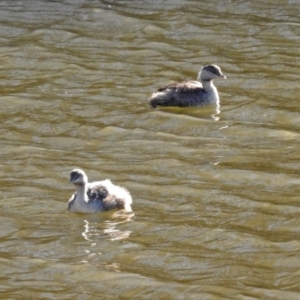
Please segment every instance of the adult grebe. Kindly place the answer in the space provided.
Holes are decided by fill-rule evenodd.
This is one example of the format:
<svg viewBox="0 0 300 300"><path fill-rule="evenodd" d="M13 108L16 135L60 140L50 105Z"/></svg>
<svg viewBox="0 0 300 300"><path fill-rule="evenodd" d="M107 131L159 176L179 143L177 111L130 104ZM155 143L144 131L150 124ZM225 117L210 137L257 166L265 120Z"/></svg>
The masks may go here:
<svg viewBox="0 0 300 300"><path fill-rule="evenodd" d="M185 81L171 84L159 89L153 93L149 100L149 104L154 108L157 106L177 106L181 107L192 106L196 106L210 104L219 104L219 97L218 92L212 81L214 79L221 78L226 79L226 76L222 74L221 70L219 66L212 64L202 67L198 75L197 81Z"/></svg>

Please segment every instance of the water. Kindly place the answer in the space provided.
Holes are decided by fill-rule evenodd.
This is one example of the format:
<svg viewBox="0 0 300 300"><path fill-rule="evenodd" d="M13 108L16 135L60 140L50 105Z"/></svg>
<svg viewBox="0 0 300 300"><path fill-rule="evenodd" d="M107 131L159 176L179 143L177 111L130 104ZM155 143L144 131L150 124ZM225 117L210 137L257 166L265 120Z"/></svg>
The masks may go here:
<svg viewBox="0 0 300 300"><path fill-rule="evenodd" d="M29 1L0 1L1 150L1 204L0 261L1 271L0 290L3 299L293 299L299 299L300 248L299 235L299 141L300 117L298 109L299 29L299 8L296 1L211 1L205 4L198 1ZM70 171L76 167L84 169L91 181L107 178L130 189L133 199L134 216L111 212L95 215L78 215L67 213L67 202L75 188L68 181ZM161 108L154 110L148 106L147 99L156 88L184 79L195 79L200 68L207 63L218 63L228 80L216 81L221 101L220 108Z"/></svg>

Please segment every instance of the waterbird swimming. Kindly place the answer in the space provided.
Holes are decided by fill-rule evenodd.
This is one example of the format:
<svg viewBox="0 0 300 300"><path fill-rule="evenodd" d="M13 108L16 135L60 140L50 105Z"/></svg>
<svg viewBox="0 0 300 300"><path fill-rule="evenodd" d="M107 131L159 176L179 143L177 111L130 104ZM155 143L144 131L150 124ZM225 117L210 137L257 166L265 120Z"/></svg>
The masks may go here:
<svg viewBox="0 0 300 300"><path fill-rule="evenodd" d="M132 202L132 198L128 190L122 187L114 185L109 179L89 183L88 178L84 171L80 169L73 169L70 174L70 181L76 186L76 191L69 200L68 209L70 212L83 213L91 213L102 212L115 209L123 209L127 211L132 211L131 206Z"/></svg>
<svg viewBox="0 0 300 300"><path fill-rule="evenodd" d="M222 72L219 66L213 64L209 64L202 67L199 73L196 81L185 81L171 84L164 87L160 88L152 94L149 100L149 104L154 108L157 106L176 106L180 107L195 106L210 104L219 104L219 97L217 89L214 85L213 82L214 79L221 78L226 79L226 76L222 74Z"/></svg>

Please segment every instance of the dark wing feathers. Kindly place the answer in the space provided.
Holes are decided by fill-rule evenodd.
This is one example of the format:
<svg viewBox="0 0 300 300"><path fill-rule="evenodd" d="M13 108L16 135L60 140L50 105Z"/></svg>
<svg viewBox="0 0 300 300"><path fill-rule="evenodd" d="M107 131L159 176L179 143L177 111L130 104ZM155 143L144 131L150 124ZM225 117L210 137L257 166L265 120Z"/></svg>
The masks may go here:
<svg viewBox="0 0 300 300"><path fill-rule="evenodd" d="M100 185L95 185L91 187L88 188L87 193L89 201L101 201L108 196L108 191L103 185L99 184Z"/></svg>
<svg viewBox="0 0 300 300"><path fill-rule="evenodd" d="M197 81L182 81L184 82L175 83L171 84L159 89L153 94L149 100L150 104L154 107L158 105L167 106L183 106L181 107L188 106L197 105L200 100L206 92L203 88L201 83Z"/></svg>
<svg viewBox="0 0 300 300"><path fill-rule="evenodd" d="M117 197L113 195L110 195L104 199L103 200L103 206L105 210L109 210L117 208L118 209L124 209L125 207L125 203L124 199L117 198Z"/></svg>
<svg viewBox="0 0 300 300"><path fill-rule="evenodd" d="M104 210L111 210L116 208L121 209L125 208L125 203L124 199L121 199L117 198L117 196L109 194L109 193L106 187L100 184L88 188L87 193L90 202L91 201L97 201L101 202L101 204Z"/></svg>
<svg viewBox="0 0 300 300"><path fill-rule="evenodd" d="M192 89L195 89L202 88L202 84L198 81L181 81L183 82L173 83L168 85L160 88L155 92L161 92L165 91L169 89L170 90L181 90L181 89L185 91Z"/></svg>

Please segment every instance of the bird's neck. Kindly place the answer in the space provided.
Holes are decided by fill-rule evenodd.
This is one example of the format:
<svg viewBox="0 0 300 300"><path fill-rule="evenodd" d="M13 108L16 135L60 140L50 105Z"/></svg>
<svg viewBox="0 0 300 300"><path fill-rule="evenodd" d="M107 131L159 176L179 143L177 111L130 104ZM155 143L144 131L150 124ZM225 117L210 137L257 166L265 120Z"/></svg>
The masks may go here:
<svg viewBox="0 0 300 300"><path fill-rule="evenodd" d="M217 89L214 85L212 80L206 81L208 80L204 80L202 81L201 81L203 88L208 95L209 95L211 103L219 103L219 97Z"/></svg>
<svg viewBox="0 0 300 300"><path fill-rule="evenodd" d="M207 93L209 91L215 91L216 88L215 87L212 80L201 80L202 85L205 91L206 89Z"/></svg>
<svg viewBox="0 0 300 300"><path fill-rule="evenodd" d="M87 191L87 185L86 183L84 184L76 184L76 199L78 196L79 201L81 201L88 202Z"/></svg>

